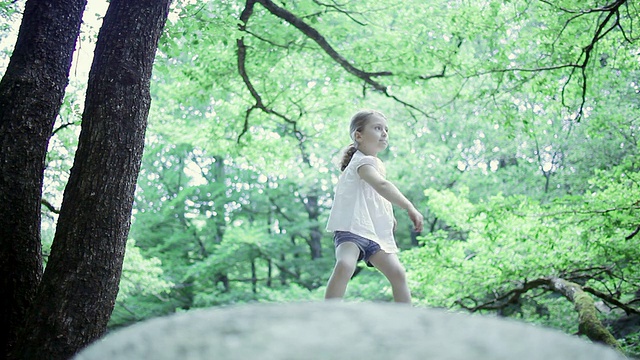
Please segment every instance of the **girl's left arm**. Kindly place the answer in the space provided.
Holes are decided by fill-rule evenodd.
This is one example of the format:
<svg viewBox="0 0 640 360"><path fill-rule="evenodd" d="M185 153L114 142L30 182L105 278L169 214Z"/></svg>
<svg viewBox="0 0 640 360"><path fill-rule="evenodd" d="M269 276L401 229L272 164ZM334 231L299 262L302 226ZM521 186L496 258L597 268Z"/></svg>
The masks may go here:
<svg viewBox="0 0 640 360"><path fill-rule="evenodd" d="M404 209L406 209L411 220L414 224L415 230L417 232L421 232L423 227L423 216L415 207L398 189L394 184L382 177L375 167L367 164L358 168L358 173L360 177L370 185L383 197L392 203L397 205Z"/></svg>

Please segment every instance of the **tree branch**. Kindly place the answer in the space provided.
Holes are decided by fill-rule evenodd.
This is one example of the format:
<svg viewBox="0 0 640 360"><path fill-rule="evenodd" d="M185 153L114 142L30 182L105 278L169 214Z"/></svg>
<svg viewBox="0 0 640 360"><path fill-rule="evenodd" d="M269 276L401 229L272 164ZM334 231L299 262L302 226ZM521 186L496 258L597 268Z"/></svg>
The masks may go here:
<svg viewBox="0 0 640 360"><path fill-rule="evenodd" d="M614 25L603 32L603 30L609 22L613 16L618 14L618 9L628 0L616 0L610 4L603 7L585 10L575 11L570 10L559 7L558 8L568 13L574 13L579 14L566 21L563 30L573 20L579 16L590 13L599 12L608 12L607 16L599 25L594 34L590 43L583 47L582 51L578 58L583 60L580 64L568 65L572 69L567 80L563 86L562 91L562 102L566 107L565 100L565 88L569 84L575 73L576 69L580 69L580 74L582 79L581 94L581 100L577 112L576 121L580 121L584 114L584 107L586 103L587 80L586 68L591 57L591 53L595 47L596 43L606 36L611 30L619 25L617 17ZM554 6L550 1L539 0L547 4Z"/></svg>
<svg viewBox="0 0 640 360"><path fill-rule="evenodd" d="M75 122L69 122L64 124L63 124L57 128L53 130L51 136L55 135L58 132L62 130L67 127L78 124Z"/></svg>
<svg viewBox="0 0 640 360"><path fill-rule="evenodd" d="M305 151L304 146L305 136L297 127L297 121L290 119L286 116L270 108L265 105L261 96L253 85L246 71L246 60L247 48L244 42L244 37L237 39L237 56L238 58L237 65L239 73L245 84L255 101L255 104L246 111L244 120L243 129L238 137L237 142L239 143L243 135L248 131L249 125L249 118L254 109L259 109L268 114L273 115L283 120L287 123L292 125L293 129L293 133L299 143L301 154L305 163L310 163L309 158ZM241 31L245 31L248 20L253 12L253 10L256 0L247 0L245 8L241 14L239 28Z"/></svg>
<svg viewBox="0 0 640 360"><path fill-rule="evenodd" d="M519 302L520 296L535 288L543 288L561 294L574 305L575 309L579 316L579 327L580 333L585 335L594 342L599 342L610 346L619 350L620 346L616 340L596 316L597 312L593 301L586 292L580 285L561 278L551 276L536 279L530 282L526 281L520 286L505 293L486 303L470 307L465 306L462 299L455 302L460 306L472 312L480 310L497 310Z"/></svg>
<svg viewBox="0 0 640 360"><path fill-rule="evenodd" d="M343 5L336 3L338 2L333 1L332 0L333 4L329 4L321 2L317 0L312 1L318 5L326 7L330 9L334 9L336 11L345 15L349 18L354 22L362 26L366 26L366 24L362 22L357 20L352 16L350 12L346 11L341 8Z"/></svg>
<svg viewBox="0 0 640 360"><path fill-rule="evenodd" d="M638 227L629 235L625 237L625 240L629 240L636 236L640 231L640 225L638 225Z"/></svg>
<svg viewBox="0 0 640 360"><path fill-rule="evenodd" d="M580 14L580 15L592 13L597 12L605 12L614 11L628 0L617 0L610 4L603 7L598 8L594 8L583 10L573 10L561 7L562 6L556 6L552 1L546 0L538 0L551 6L556 7L561 10L568 13Z"/></svg>
<svg viewBox="0 0 640 360"><path fill-rule="evenodd" d="M43 198L41 200L41 204L45 206L47 209L53 213L58 214L60 213L60 210L56 208L50 202Z"/></svg>
<svg viewBox="0 0 640 360"><path fill-rule="evenodd" d="M310 26L290 12L285 9L278 6L270 0L256 0L274 15L284 20L295 27L314 41L335 61L342 66L345 70L361 79L378 91L385 94L387 87L373 80L372 77L394 75L389 71L382 72L370 73L361 70L350 64L348 60L338 53L316 29Z"/></svg>
<svg viewBox="0 0 640 360"><path fill-rule="evenodd" d="M597 290L593 288L585 286L583 289L584 291L592 294L608 303L618 307L624 310L627 315L634 314L640 314L640 311L623 303L615 298L611 296Z"/></svg>
<svg viewBox="0 0 640 360"><path fill-rule="evenodd" d="M284 20L295 27L318 44L324 52L328 54L332 59L348 72L361 79L375 90L411 109L415 110L429 118L433 118L419 108L400 99L396 96L389 93L389 87L380 83L373 79L374 77L389 76L395 75L391 71L367 72L357 68L353 65L333 48L323 36L314 28L307 24L295 15L284 8L280 7L270 0L255 0L261 4L270 12L274 15Z"/></svg>

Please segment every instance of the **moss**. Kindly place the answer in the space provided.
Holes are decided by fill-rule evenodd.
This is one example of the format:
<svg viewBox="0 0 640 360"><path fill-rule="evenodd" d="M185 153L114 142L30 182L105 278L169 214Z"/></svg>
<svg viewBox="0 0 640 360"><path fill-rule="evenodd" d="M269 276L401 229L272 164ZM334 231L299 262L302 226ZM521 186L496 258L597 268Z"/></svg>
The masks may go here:
<svg viewBox="0 0 640 360"><path fill-rule="evenodd" d="M585 335L593 341L603 343L620 350L620 346L618 342L600 321L597 315L597 311L594 303L591 297L586 293L576 284L571 284L575 286L575 293L573 301L575 308L579 315L579 332Z"/></svg>

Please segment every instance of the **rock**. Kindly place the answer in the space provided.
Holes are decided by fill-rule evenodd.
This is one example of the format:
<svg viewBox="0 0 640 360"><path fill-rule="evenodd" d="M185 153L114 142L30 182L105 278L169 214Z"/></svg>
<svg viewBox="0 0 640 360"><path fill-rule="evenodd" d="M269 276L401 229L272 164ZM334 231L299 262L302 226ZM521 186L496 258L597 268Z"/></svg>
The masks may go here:
<svg viewBox="0 0 640 360"><path fill-rule="evenodd" d="M151 359L155 360L254 359L264 360L311 359L355 359L378 360L414 359L455 360L461 359L484 360L570 359L593 360L626 359L623 355L607 347L556 331L515 321L486 316L477 316L389 303L350 303L332 301L328 302L256 304L193 311L150 320L119 330L92 344L76 356L75 360L120 360Z"/></svg>

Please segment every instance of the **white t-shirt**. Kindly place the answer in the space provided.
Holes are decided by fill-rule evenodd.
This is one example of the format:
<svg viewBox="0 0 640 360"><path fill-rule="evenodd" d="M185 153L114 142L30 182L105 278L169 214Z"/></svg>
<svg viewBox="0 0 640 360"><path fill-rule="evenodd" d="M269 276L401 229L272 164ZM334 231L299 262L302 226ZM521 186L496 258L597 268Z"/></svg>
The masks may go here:
<svg viewBox="0 0 640 360"><path fill-rule="evenodd" d="M398 250L393 233L393 208L391 203L379 194L365 181L358 175L358 168L364 165L372 165L385 178L384 164L377 157L364 155L361 151L356 151L348 165L340 176L336 186L334 199L326 229L328 231L347 231L371 240L379 244L382 250L388 253L396 253Z"/></svg>

